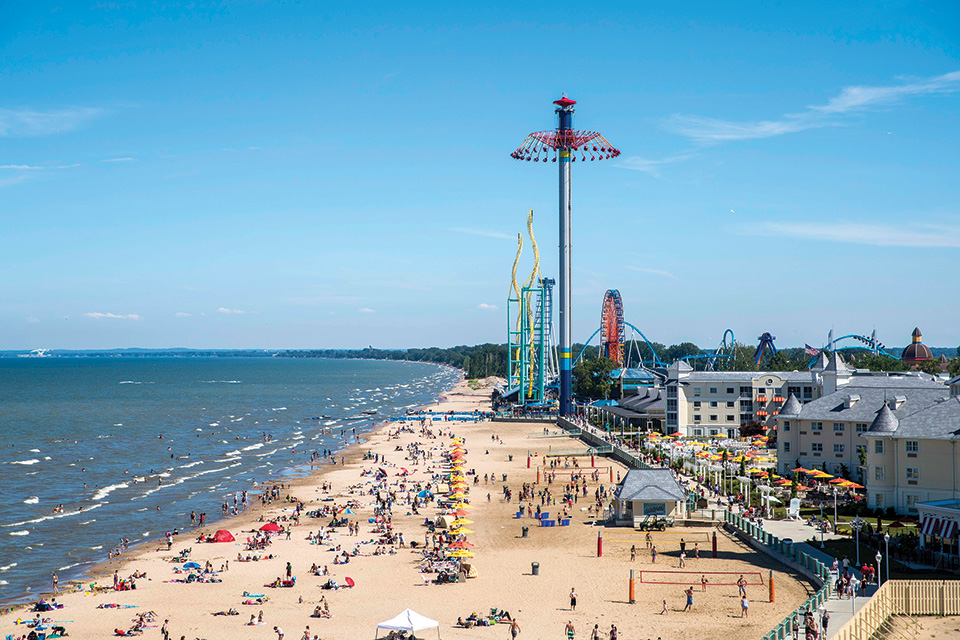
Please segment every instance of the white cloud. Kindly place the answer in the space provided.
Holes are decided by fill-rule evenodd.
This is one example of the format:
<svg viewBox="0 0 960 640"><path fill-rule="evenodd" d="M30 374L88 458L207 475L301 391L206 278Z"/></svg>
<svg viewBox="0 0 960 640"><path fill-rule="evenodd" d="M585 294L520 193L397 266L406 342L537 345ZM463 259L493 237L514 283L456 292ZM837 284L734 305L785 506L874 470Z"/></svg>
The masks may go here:
<svg viewBox="0 0 960 640"><path fill-rule="evenodd" d="M50 135L70 131L78 128L104 113L103 109L93 108L74 108L44 111L25 109L0 109L0 137Z"/></svg>
<svg viewBox="0 0 960 640"><path fill-rule="evenodd" d="M0 165L0 170L41 170L45 168L41 166L27 165Z"/></svg>
<svg viewBox="0 0 960 640"><path fill-rule="evenodd" d="M752 224L742 230L742 235L755 235L779 237L788 237L806 240L836 242L886 247L891 246L911 247L952 248L960 247L960 226L916 223L901 227L873 223L851 222L822 222L792 223L767 221Z"/></svg>
<svg viewBox="0 0 960 640"><path fill-rule="evenodd" d="M650 268L632 266L628 266L627 268L634 271L652 274L661 276L673 279L678 279L677 276L667 271Z"/></svg>
<svg viewBox="0 0 960 640"><path fill-rule="evenodd" d="M471 235L501 239L513 239L511 235L496 231L471 228L448 228L447 231Z"/></svg>
<svg viewBox="0 0 960 640"><path fill-rule="evenodd" d="M477 308L483 310L498 310L499 308L498 306L485 303L480 303Z"/></svg>
<svg viewBox="0 0 960 640"><path fill-rule="evenodd" d="M618 166L629 169L647 173L655 177L659 178L661 174L659 170L662 166L684 161L695 157L695 154L681 154L659 159L652 159L635 156L628 157L621 160Z"/></svg>
<svg viewBox="0 0 960 640"><path fill-rule="evenodd" d="M29 317L24 320L28 323L39 323L41 319L34 317Z"/></svg>
<svg viewBox="0 0 960 640"><path fill-rule="evenodd" d="M812 129L842 124L841 116L866 110L872 107L895 104L914 96L951 93L960 90L960 70L937 76L920 79L893 86L852 86L844 88L824 105L810 105L802 112L784 114L779 119L755 121L731 121L695 116L675 115L667 118L664 124L665 128L681 135L702 143L757 139L767 138Z"/></svg>
<svg viewBox="0 0 960 640"><path fill-rule="evenodd" d="M373 309L365 307L358 309L359 312L367 314L376 312Z"/></svg>
<svg viewBox="0 0 960 640"><path fill-rule="evenodd" d="M111 313L91 312L83 314L86 317L97 319L111 319L132 320L139 321L143 319L139 314L117 314Z"/></svg>
<svg viewBox="0 0 960 640"><path fill-rule="evenodd" d="M225 314L242 314L247 313L242 310L227 308L225 307L221 307L216 310L220 313Z"/></svg>
<svg viewBox="0 0 960 640"><path fill-rule="evenodd" d="M178 313L174 313L175 317L182 318L191 317L192 315L191 313L181 312L176 312Z"/></svg>
<svg viewBox="0 0 960 640"><path fill-rule="evenodd" d="M108 163L123 163L132 162L136 160L132 157L119 157L115 158L105 159L101 162Z"/></svg>

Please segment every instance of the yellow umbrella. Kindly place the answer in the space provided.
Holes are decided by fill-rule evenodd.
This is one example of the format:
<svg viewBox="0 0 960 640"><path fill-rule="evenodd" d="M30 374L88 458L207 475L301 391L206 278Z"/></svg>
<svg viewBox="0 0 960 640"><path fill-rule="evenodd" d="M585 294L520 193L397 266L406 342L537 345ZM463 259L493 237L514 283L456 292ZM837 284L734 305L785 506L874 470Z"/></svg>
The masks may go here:
<svg viewBox="0 0 960 640"><path fill-rule="evenodd" d="M472 506L467 503L465 503L461 501L453 505L453 508L460 509L464 509L470 506Z"/></svg>
<svg viewBox="0 0 960 640"><path fill-rule="evenodd" d="M461 558L465 558L474 557L476 553L465 550L459 550L448 554L449 557Z"/></svg>
<svg viewBox="0 0 960 640"><path fill-rule="evenodd" d="M448 494L448 497L460 499L466 496L467 495L459 491L451 494Z"/></svg>
<svg viewBox="0 0 960 640"><path fill-rule="evenodd" d="M471 524L475 522L468 519L462 518L458 518L451 523L454 527L458 527L462 525Z"/></svg>
<svg viewBox="0 0 960 640"><path fill-rule="evenodd" d="M462 535L474 533L475 531L460 527L460 528L450 530L450 533L456 535Z"/></svg>
<svg viewBox="0 0 960 640"><path fill-rule="evenodd" d="M461 481L455 481L457 482L452 482L448 484L452 488L456 487L457 488L464 488L470 486L466 483Z"/></svg>

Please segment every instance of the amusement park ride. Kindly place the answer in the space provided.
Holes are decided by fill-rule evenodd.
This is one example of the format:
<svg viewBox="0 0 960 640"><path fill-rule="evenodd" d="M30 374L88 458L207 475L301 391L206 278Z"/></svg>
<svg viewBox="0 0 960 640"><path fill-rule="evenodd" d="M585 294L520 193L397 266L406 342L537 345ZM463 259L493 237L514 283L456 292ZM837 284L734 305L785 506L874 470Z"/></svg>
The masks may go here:
<svg viewBox="0 0 960 640"><path fill-rule="evenodd" d="M538 162L559 162L559 294L559 412L561 416L570 415L571 411L572 325L571 318L571 232L572 209L571 164L576 161L579 153L581 161L586 161L588 154L590 161L614 158L620 155L620 151L615 148L598 132L572 129L575 101L564 95L554 102L558 119L556 130L531 133L511 155L513 159Z"/></svg>
<svg viewBox="0 0 960 640"><path fill-rule="evenodd" d="M507 388L512 391L516 390L519 404L533 408L546 408L550 406L547 396L547 387L555 384L557 376L556 350L553 340L552 311L552 293L555 280L540 276L540 257L533 230L533 210L527 215L527 228L534 255L534 267L523 287L519 286L516 275L523 246L523 237L518 232L518 248L512 271L511 289L507 304L508 340L508 371Z"/></svg>

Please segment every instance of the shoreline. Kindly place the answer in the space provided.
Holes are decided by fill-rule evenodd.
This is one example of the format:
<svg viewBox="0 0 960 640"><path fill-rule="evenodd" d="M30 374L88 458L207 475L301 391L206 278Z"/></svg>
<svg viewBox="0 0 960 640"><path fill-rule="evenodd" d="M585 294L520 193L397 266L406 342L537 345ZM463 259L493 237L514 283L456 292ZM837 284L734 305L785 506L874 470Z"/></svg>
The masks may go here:
<svg viewBox="0 0 960 640"><path fill-rule="evenodd" d="M334 469L328 458L312 462L302 463L276 470L274 479L263 481L255 481L258 485L246 491L250 498L248 507L237 514L215 515L201 527L188 525L184 527L170 526L167 531L179 530L178 540L184 540L192 534L195 538L200 530L226 528L254 510L263 511L271 505L264 507L256 500L267 487L281 484L293 488L307 483L315 476L319 476ZM162 535L155 539L150 538L133 543L121 554L111 559L94 559L77 563L83 568L79 575L60 582L62 594L69 588L94 582L109 576L127 561L132 562L145 555L156 551L152 545L166 544ZM51 596L50 584L26 584L23 595L8 599L0 599L0 616L28 606L39 598ZM395 423L394 419L381 416L381 420L372 420L369 427L355 434L356 440L351 443L344 441L339 449L332 450L331 456L349 455L349 451L366 443L371 436ZM416 412L426 411L429 407L440 406L446 395L466 382L465 371L451 365L404 360L400 361L418 364L429 364L455 371L461 376L449 386L436 392L429 403L418 405L409 410ZM344 425L330 430L344 434L356 428ZM361 360L378 361L366 358Z"/></svg>

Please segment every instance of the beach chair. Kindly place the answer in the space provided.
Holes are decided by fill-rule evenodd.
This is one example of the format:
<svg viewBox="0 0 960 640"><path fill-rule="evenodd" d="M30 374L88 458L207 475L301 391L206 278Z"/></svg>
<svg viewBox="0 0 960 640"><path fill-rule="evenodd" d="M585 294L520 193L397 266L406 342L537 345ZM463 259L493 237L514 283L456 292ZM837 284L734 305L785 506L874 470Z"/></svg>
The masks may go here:
<svg viewBox="0 0 960 640"><path fill-rule="evenodd" d="M800 508L800 503L799 499L791 499L788 509L787 514L787 519L796 520L794 521L802 522L799 512Z"/></svg>

